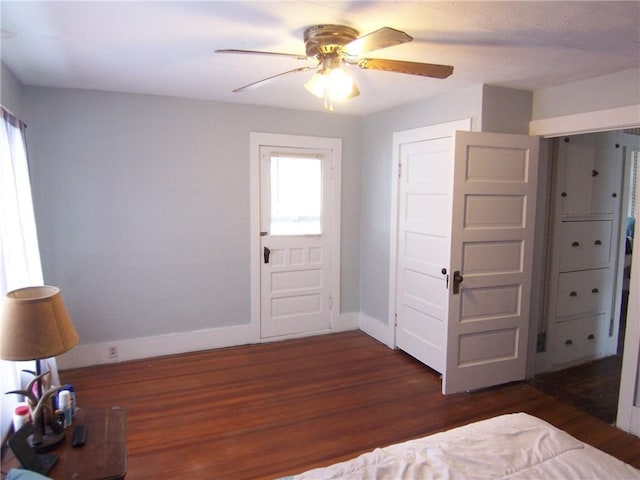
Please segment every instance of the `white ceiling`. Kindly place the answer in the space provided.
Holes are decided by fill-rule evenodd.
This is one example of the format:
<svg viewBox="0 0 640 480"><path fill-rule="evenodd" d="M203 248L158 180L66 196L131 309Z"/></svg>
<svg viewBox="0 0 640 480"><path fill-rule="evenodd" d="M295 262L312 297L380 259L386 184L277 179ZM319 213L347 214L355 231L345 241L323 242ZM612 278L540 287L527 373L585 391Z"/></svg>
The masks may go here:
<svg viewBox="0 0 640 480"><path fill-rule="evenodd" d="M310 95L302 86L312 72L291 74L254 90L232 93L236 87L304 65L300 60L264 56L215 54L213 50L231 48L304 54L303 30L310 25L332 23L351 25L363 35L386 25L413 35L415 41L373 52L366 56L455 65L454 75L444 80L394 73L351 69L362 95L335 106L336 113L367 114L472 85L487 84L535 90L610 73L640 67L640 1L622 2L537 1L533 2L317 1L194 1L88 2L34 1L1 1L2 59L24 85L88 89L173 96L321 111L322 101Z"/></svg>

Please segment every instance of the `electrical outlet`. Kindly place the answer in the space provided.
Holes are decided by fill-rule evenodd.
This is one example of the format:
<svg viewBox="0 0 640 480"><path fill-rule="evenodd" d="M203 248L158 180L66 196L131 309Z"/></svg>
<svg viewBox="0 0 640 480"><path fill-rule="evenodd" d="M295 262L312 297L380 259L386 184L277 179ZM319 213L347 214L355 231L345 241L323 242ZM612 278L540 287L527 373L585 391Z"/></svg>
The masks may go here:
<svg viewBox="0 0 640 480"><path fill-rule="evenodd" d="M108 351L108 355L109 359L116 359L118 358L118 354L117 347L113 345L109 347Z"/></svg>

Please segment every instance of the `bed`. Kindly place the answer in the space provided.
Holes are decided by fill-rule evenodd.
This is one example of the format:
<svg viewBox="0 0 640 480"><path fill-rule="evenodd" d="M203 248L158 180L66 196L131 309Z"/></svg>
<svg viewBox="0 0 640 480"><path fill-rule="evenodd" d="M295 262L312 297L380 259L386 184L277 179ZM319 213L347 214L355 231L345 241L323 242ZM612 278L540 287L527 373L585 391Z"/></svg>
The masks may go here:
<svg viewBox="0 0 640 480"><path fill-rule="evenodd" d="M425 480L430 479L582 479L640 479L640 471L552 426L546 422L525 413L515 413L496 417L425 437L374 450L347 461L309 471L287 478L288 480L361 479Z"/></svg>

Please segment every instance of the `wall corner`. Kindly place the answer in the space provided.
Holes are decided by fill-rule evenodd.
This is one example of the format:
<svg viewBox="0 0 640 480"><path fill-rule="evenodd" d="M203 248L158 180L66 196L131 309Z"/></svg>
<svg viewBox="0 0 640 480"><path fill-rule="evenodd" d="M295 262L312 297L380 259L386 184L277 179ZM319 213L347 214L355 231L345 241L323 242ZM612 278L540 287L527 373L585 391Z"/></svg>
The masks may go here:
<svg viewBox="0 0 640 480"><path fill-rule="evenodd" d="M514 134L528 134L529 130L529 122L531 121L533 108L533 92L525 90L521 90L490 85L483 85L482 98L481 131L486 132Z"/></svg>

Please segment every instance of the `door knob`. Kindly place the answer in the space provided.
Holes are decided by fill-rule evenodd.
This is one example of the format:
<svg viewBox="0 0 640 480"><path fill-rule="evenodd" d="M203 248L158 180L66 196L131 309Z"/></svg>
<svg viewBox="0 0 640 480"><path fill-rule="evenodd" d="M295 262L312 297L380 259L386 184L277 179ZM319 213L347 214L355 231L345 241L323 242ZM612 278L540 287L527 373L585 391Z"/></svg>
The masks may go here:
<svg viewBox="0 0 640 480"><path fill-rule="evenodd" d="M269 263L270 254L271 252L269 248L265 246L263 251L264 261L265 264Z"/></svg>
<svg viewBox="0 0 640 480"><path fill-rule="evenodd" d="M457 295L460 291L460 284L463 282L464 278L460 273L460 271L454 271L453 278L453 293Z"/></svg>

